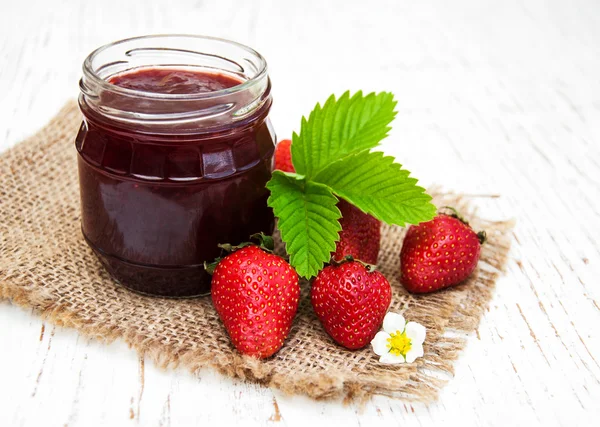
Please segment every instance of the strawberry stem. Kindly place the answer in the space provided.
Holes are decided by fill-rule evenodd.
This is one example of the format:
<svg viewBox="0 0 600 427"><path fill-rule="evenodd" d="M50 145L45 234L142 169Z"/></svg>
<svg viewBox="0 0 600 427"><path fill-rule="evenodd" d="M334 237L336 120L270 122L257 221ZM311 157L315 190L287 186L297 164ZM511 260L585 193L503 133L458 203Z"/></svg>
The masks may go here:
<svg viewBox="0 0 600 427"><path fill-rule="evenodd" d="M333 258L330 262L330 264L334 266L338 266L348 262L357 262L361 264L369 271L375 271L376 267L376 266L366 263L360 260L356 259L351 255L346 255L345 257L339 260L337 260Z"/></svg>
<svg viewBox="0 0 600 427"><path fill-rule="evenodd" d="M204 264L204 268L208 274L212 275L213 274L215 269L218 264L222 259L222 258L218 257L220 258L216 258L213 262L209 263L205 261Z"/></svg>
<svg viewBox="0 0 600 427"><path fill-rule="evenodd" d="M274 248L274 241L272 237L265 234L261 232L262 233L257 233L250 236L250 239L258 242L257 246L264 250L268 252L273 252ZM243 242L237 245L232 245L228 243L218 244L217 246L227 252L230 253L248 246L257 244L250 242Z"/></svg>
<svg viewBox="0 0 600 427"><path fill-rule="evenodd" d="M259 243L259 247L271 253L274 249L274 240L271 236L265 235L265 234L261 232L262 233L257 233L250 236L250 238L258 241Z"/></svg>
<svg viewBox="0 0 600 427"><path fill-rule="evenodd" d="M465 224L465 225L469 225L469 222L458 212L456 208L449 206L444 206L439 209L440 212L443 209L447 209L451 211L453 215L449 215L459 220Z"/></svg>
<svg viewBox="0 0 600 427"><path fill-rule="evenodd" d="M228 254L245 247L255 245L267 252L272 253L274 249L274 241L272 237L264 234L263 232L251 235L249 238L258 241L258 246L254 243L250 242L243 242L237 245L232 245L228 243L218 244L217 246L223 250L221 251ZM204 262L204 267L207 272L212 275L218 263L222 260L224 256L216 258L212 263Z"/></svg>
<svg viewBox="0 0 600 427"><path fill-rule="evenodd" d="M250 242L244 242L237 245L232 245L228 243L220 244L216 245L220 248L226 252L230 253L247 246L249 246L253 244Z"/></svg>
<svg viewBox="0 0 600 427"><path fill-rule="evenodd" d="M487 235L485 231L481 231L477 233L477 236L481 246L482 245L487 241Z"/></svg>
<svg viewBox="0 0 600 427"><path fill-rule="evenodd" d="M439 210L446 209L450 210L452 213L451 217L453 217L457 219L466 225L469 226L469 222L453 207L449 206L444 206L439 209ZM481 231L476 234L480 243L480 245L483 245L487 240L487 236L485 231Z"/></svg>

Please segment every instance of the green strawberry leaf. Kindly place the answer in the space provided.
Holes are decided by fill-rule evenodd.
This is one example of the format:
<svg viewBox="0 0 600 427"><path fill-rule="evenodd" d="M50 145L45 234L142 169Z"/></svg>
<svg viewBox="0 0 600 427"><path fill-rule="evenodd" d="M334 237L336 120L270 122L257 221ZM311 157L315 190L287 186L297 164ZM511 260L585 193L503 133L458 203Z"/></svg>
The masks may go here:
<svg viewBox="0 0 600 427"><path fill-rule="evenodd" d="M396 115L395 109L396 103L392 93L384 92L378 94L372 93L365 96L359 91L351 97L348 90L337 101L333 94L322 107L318 104L310 114L308 120L303 116L299 135L294 133L292 139L292 162L297 173L305 176L309 180L324 167L330 163L353 152L360 151L376 147L387 135L391 128L389 125Z"/></svg>
<svg viewBox="0 0 600 427"><path fill-rule="evenodd" d="M331 254L335 249L341 227L339 221L341 214L336 205L338 200L328 188L321 184L309 181L300 175L275 171L267 186L271 193L267 202L279 219L278 226L283 241L286 245L286 250L290 256L290 262L300 276L307 278L314 276L321 270L325 262L329 261Z"/></svg>
<svg viewBox="0 0 600 427"><path fill-rule="evenodd" d="M329 164L314 177L314 181L326 186L334 193L343 198L363 211L387 223L403 226L407 223L414 224L430 220L436 215L436 207L430 202L431 198L422 187L417 186L417 179L409 177L410 172L402 169L401 165L394 163L394 158L387 156L380 152L372 152L365 150L347 156Z"/></svg>
<svg viewBox="0 0 600 427"><path fill-rule="evenodd" d="M336 205L338 195L365 212L387 223L400 225L415 224L432 219L437 211L426 191L417 185L417 180L392 159L378 152L371 152L390 131L389 125L395 116L396 101L391 93L373 93L363 96L361 91L352 96L347 91L338 99L332 95L322 107L318 103L307 119L303 117L299 134L294 133L291 147L293 164L297 174L291 174L275 171L267 186L271 193L268 202L279 219L278 227L290 257L290 263L302 277L309 278L317 274L334 250L341 229L339 221L341 214Z"/></svg>

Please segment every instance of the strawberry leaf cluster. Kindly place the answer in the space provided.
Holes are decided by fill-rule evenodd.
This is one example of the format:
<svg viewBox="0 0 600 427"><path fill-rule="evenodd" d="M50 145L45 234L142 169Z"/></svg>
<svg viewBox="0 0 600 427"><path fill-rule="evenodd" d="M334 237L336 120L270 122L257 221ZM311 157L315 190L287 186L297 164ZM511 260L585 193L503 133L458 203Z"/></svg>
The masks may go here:
<svg viewBox="0 0 600 427"><path fill-rule="evenodd" d="M303 117L299 134L294 133L292 140L292 160L296 173L274 172L267 186L271 193L267 202L279 220L278 226L292 265L300 276L308 278L315 276L329 259L335 248L341 228L339 221L341 214L336 205L339 196L361 210L387 223L401 226L432 220L437 209L431 202L431 198L410 174L391 158L375 150L391 129L390 125L396 114L395 110L396 102L392 94L387 92L364 94L360 91L352 96L347 92L337 99L332 94L322 107L318 103L307 119Z"/></svg>

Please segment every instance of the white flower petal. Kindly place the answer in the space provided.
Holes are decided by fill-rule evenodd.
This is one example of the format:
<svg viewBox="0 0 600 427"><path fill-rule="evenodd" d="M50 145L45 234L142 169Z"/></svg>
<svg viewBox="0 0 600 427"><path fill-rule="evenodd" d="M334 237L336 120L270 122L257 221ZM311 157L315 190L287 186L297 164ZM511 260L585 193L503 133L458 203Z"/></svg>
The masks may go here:
<svg viewBox="0 0 600 427"><path fill-rule="evenodd" d="M371 343L373 350L377 355L382 356L387 353L388 353L389 349L387 347L388 342L387 341L391 336L385 332L381 331L376 334Z"/></svg>
<svg viewBox="0 0 600 427"><path fill-rule="evenodd" d="M404 356L400 355L396 355L391 353L387 353L383 355L379 358L380 363L389 364L400 364L405 362L405 360Z"/></svg>
<svg viewBox="0 0 600 427"><path fill-rule="evenodd" d="M406 324L404 317L400 314L391 312L388 312L385 316L383 323L383 330L389 334L400 332L401 333L404 331Z"/></svg>
<svg viewBox="0 0 600 427"><path fill-rule="evenodd" d="M418 357L423 357L424 353L423 347L421 343L414 345L413 345L406 355L406 362L411 363L415 361Z"/></svg>
<svg viewBox="0 0 600 427"><path fill-rule="evenodd" d="M422 325L418 323L414 322L409 322L406 326L406 336L410 339L413 346L417 344L421 344L424 342L426 334L426 328Z"/></svg>

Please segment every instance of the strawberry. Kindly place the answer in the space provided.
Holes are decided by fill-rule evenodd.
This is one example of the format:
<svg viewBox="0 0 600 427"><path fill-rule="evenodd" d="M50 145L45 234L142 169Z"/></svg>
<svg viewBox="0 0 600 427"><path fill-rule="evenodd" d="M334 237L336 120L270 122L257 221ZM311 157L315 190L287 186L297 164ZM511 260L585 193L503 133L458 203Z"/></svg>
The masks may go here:
<svg viewBox="0 0 600 427"><path fill-rule="evenodd" d="M340 239L332 256L334 260L341 260L346 256L352 256L357 259L369 264L376 264L380 247L380 230L381 222L373 217L363 212L344 200L340 200L338 207L342 213L342 217L340 221L342 228L340 235ZM291 140L283 140L276 146L275 155L275 168L287 172L295 172L291 159Z"/></svg>
<svg viewBox="0 0 600 427"><path fill-rule="evenodd" d="M349 256L369 264L376 264L380 248L380 234L381 222L370 215L364 213L359 209L344 200L340 200L338 207L343 215L340 221L342 228L340 235L340 239L336 246L336 251L332 254L332 258L337 261L343 260L345 256Z"/></svg>
<svg viewBox="0 0 600 427"><path fill-rule="evenodd" d="M475 233L465 220L459 216L453 208L454 215L439 214L431 221L410 227L407 232L400 255L401 261L401 280L404 286L409 292L418 293L429 293L455 285L465 280L475 270L480 254L480 248L485 239L485 232Z"/></svg>
<svg viewBox="0 0 600 427"><path fill-rule="evenodd" d="M275 169L281 170L285 172L295 172L294 166L293 166L291 158L291 140L286 139L281 141L276 145L275 152Z"/></svg>
<svg viewBox="0 0 600 427"><path fill-rule="evenodd" d="M311 301L314 311L329 335L339 344L349 349L359 349L370 343L379 329L391 302L391 286L385 277L378 271L372 271L362 263L355 261L351 260L339 264L335 263L324 268L317 276L312 285L311 294Z"/></svg>
<svg viewBox="0 0 600 427"><path fill-rule="evenodd" d="M221 245L226 249L236 250L221 260L214 268L211 286L212 301L234 345L241 353L260 358L267 358L279 350L288 334L298 307L300 292L297 273L284 259L254 245L232 248L228 245ZM266 247L273 240L266 237Z"/></svg>

